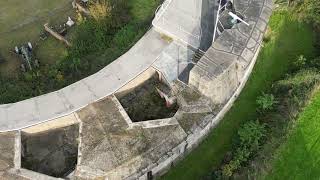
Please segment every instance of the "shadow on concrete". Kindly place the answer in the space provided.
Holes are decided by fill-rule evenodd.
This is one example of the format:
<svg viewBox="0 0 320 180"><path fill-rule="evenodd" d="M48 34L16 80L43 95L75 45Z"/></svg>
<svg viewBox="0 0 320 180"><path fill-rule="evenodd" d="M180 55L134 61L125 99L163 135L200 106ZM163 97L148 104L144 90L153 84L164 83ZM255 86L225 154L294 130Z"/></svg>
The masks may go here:
<svg viewBox="0 0 320 180"><path fill-rule="evenodd" d="M200 43L200 49L203 51L207 51L210 46L212 45L214 30L216 18L216 16L218 8L218 4L217 0L202 0L201 15L201 27L202 31Z"/></svg>

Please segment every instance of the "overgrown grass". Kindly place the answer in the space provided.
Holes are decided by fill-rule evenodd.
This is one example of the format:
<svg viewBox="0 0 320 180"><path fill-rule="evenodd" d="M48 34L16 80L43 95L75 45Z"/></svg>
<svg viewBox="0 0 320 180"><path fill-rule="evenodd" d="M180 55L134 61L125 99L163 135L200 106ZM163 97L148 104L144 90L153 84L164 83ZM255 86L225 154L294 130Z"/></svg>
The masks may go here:
<svg viewBox="0 0 320 180"><path fill-rule="evenodd" d="M50 45L41 47L50 51L46 51L39 49L44 53L38 53L48 59L55 58L55 63L44 62L40 60L41 64L40 68L31 72L23 73L18 73L14 76L6 77L0 75L0 104L16 102L56 90L66 86L98 71L116 59L132 47L143 35L149 28L156 9L160 4L162 0L110 0L113 4L113 10L111 17L98 22L90 18L78 25L72 34L72 42L73 46L66 51L56 49ZM18 67L19 62L13 65ZM56 50L60 52L51 54Z"/></svg>
<svg viewBox="0 0 320 180"><path fill-rule="evenodd" d="M256 100L263 90L267 93L273 82L284 76L292 68L293 62L298 55L302 54L308 57L314 57L314 50L313 43L314 34L311 28L307 24L302 24L290 17L290 13L286 11L276 11L272 16L269 23L271 34L268 42L265 43L258 58L257 63L247 84L240 96L233 106L221 122L198 147L175 167L170 170L162 179L198 179L206 175L219 166L226 152L230 151L232 144L232 140L236 134L239 127L243 122L257 119L256 104Z"/></svg>
<svg viewBox="0 0 320 180"><path fill-rule="evenodd" d="M72 0L57 0L53 1L33 0L27 0L22 3L20 0L12 0L8 1L0 1L0 54L4 57L6 61L0 64L0 76L8 76L15 77L20 71L21 57L18 56L11 52L15 46L20 46L28 42L32 43L35 48L40 50L36 51L37 57L42 64L49 63L55 63L64 52L65 50L65 45L53 38L47 41L40 40L39 35L44 29L43 25L46 23L53 25L61 24L67 21L68 16L73 17L74 13L71 4ZM50 47L57 47L54 49ZM58 56L55 56L56 52ZM45 55L49 53L49 56Z"/></svg>
<svg viewBox="0 0 320 180"><path fill-rule="evenodd" d="M282 145L278 151L278 155L274 159L273 167L271 173L264 178L267 179L294 179L299 180L310 179L319 179L320 175L320 133L319 128L320 130L320 111L319 113L320 105L320 91L314 97L311 102L304 110L300 115L298 119L294 128L290 134L288 139L285 144Z"/></svg>

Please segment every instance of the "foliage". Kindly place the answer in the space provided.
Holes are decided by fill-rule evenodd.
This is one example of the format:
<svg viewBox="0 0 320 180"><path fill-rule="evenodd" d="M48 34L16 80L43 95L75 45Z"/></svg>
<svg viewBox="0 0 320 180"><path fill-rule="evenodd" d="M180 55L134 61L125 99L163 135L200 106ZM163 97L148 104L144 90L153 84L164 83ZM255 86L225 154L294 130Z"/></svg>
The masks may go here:
<svg viewBox="0 0 320 180"><path fill-rule="evenodd" d="M112 8L109 1L105 0L99 0L95 1L88 1L90 2L89 9L90 15L97 21L105 20L105 19L110 17L111 16L111 12Z"/></svg>
<svg viewBox="0 0 320 180"><path fill-rule="evenodd" d="M288 138L282 144L279 148L274 150L275 151L275 155L272 159L269 166L273 169L266 175L265 179L296 179L300 180L307 179L319 179L320 175L320 166L319 161L320 147L319 138L320 136L319 131L320 123L319 119L320 99L320 94L318 91L311 100L310 104L306 106L300 114L294 125L291 129L290 133L288 133Z"/></svg>
<svg viewBox="0 0 320 180"><path fill-rule="evenodd" d="M304 68L306 65L307 60L303 55L299 55L295 62L294 63L294 69L298 70L299 69Z"/></svg>
<svg viewBox="0 0 320 180"><path fill-rule="evenodd" d="M91 6L91 10L95 13L94 17L86 16L79 14L77 16L77 25L75 29L74 36L72 36L72 45L62 57L58 59L56 64L47 65L42 63L38 70L32 72L24 73L10 77L0 75L0 103L11 103L57 90L63 87L89 75L96 72L117 58L131 47L146 31L150 24L154 12L161 0L99 0L98 3ZM135 1L143 1L144 9L140 10L136 6L139 4ZM141 17L138 18L135 14L132 14L132 9L139 10Z"/></svg>
<svg viewBox="0 0 320 180"><path fill-rule="evenodd" d="M261 96L258 97L256 101L258 108L259 111L263 112L273 110L275 104L277 104L277 100L276 102L275 98L273 94L266 94L263 92Z"/></svg>
<svg viewBox="0 0 320 180"><path fill-rule="evenodd" d="M299 4L298 2L298 9L300 17L304 20L308 22L314 23L315 25L319 26L320 24L320 1L318 0L303 0L302 2L301 0Z"/></svg>
<svg viewBox="0 0 320 180"><path fill-rule="evenodd" d="M222 172L223 175L228 177L232 176L233 172L239 168L244 162L248 161L249 157L255 152L259 149L259 146L263 137L264 137L266 132L264 124L260 124L259 121L247 121L238 131L238 143L234 145L236 148L233 154L233 159L227 164L223 167Z"/></svg>
<svg viewBox="0 0 320 180"><path fill-rule="evenodd" d="M311 92L309 91L315 88L313 87L318 84L320 81L320 75L316 70L312 70L306 69L300 71L292 76L290 76L285 79L281 80L274 84L274 92L282 96L286 95L286 96L290 97L294 97L298 99L297 101L301 101L307 97L305 96L309 96L307 92Z"/></svg>
<svg viewBox="0 0 320 180"><path fill-rule="evenodd" d="M308 61L308 65L312 68L320 69L320 56L316 58L313 58L309 63Z"/></svg>

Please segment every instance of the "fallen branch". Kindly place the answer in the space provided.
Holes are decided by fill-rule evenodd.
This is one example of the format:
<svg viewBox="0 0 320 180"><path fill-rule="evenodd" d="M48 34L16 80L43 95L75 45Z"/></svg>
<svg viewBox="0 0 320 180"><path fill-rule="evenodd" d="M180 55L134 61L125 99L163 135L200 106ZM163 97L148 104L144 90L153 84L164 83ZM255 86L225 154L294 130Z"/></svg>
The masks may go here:
<svg viewBox="0 0 320 180"><path fill-rule="evenodd" d="M47 32L48 32L54 37L59 40L63 42L68 46L70 47L71 45L71 43L58 33L56 32L48 26L48 23L44 24L44 27Z"/></svg>

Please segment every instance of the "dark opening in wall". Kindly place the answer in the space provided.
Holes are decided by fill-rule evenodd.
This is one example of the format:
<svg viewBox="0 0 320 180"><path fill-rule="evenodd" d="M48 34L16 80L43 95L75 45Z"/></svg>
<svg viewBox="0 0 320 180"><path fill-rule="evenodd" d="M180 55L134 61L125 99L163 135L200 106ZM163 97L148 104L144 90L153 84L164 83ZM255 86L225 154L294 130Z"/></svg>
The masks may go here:
<svg viewBox="0 0 320 180"><path fill-rule="evenodd" d="M173 117L177 111L179 107L174 96L172 94L170 87L164 83L160 81L158 76L155 74L150 78L139 85L131 89L125 93L120 93L116 95L120 102L133 122L137 122L142 121L168 118Z"/></svg>
<svg viewBox="0 0 320 180"><path fill-rule="evenodd" d="M66 177L68 175L73 171L74 171L77 163L78 149L78 144L79 128L77 124L61 128L34 133L30 133L22 132L21 135L22 147L21 154L21 162L22 168L28 169L33 171L55 177L62 178Z"/></svg>

